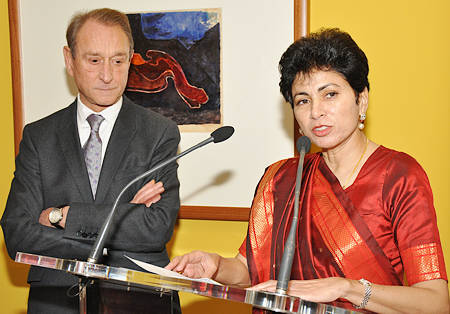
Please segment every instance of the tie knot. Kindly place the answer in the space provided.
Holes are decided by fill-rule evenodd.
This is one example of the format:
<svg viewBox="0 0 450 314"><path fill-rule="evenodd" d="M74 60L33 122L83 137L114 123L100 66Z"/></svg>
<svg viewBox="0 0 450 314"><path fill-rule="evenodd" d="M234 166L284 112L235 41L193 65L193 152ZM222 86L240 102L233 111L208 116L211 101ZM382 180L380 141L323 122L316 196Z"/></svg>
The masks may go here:
<svg viewBox="0 0 450 314"><path fill-rule="evenodd" d="M98 132L101 124L104 120L104 118L102 115L92 114L88 116L87 120L91 128L94 132Z"/></svg>

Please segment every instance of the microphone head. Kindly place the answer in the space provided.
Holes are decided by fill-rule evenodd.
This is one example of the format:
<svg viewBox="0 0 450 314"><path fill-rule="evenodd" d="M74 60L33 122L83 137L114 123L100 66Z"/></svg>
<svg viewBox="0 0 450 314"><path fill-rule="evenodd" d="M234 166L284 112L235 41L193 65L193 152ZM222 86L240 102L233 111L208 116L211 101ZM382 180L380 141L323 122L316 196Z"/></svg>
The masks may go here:
<svg viewBox="0 0 450 314"><path fill-rule="evenodd" d="M212 136L214 140L213 141L214 143L218 143L226 140L230 137L231 137L234 132L234 128L231 126L224 126L217 129L211 133L211 138Z"/></svg>
<svg viewBox="0 0 450 314"><path fill-rule="evenodd" d="M302 149L305 153L309 152L311 146L311 142L309 138L307 136L303 136L299 138L296 143L296 147L299 153L301 153Z"/></svg>

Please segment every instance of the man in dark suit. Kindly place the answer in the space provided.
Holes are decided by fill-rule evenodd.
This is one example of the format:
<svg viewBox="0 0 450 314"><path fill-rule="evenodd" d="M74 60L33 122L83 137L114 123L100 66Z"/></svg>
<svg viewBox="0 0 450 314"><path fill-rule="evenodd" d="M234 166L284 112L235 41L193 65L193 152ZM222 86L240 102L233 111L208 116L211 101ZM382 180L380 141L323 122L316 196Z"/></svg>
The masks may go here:
<svg viewBox="0 0 450 314"><path fill-rule="evenodd" d="M118 11L107 9L101 9L74 16L67 30L67 46L63 48L67 71L73 77L79 92L77 99L69 106L47 117L26 126L16 161L16 169L7 204L1 223L9 255L14 259L17 251L69 259L86 260L99 230L121 189L132 179L164 160L176 154L180 136L176 124L157 114L134 104L123 95L126 85L133 46L130 27L126 16ZM122 196L107 244L107 252L101 263L113 266L137 269L124 255L164 267L169 261L165 246L171 237L179 206L179 183L177 177L177 164L173 163L155 173L152 178L144 179L134 185ZM28 278L30 289L28 308L29 313L78 313L78 299L66 297L67 288L77 283L77 278L65 272L36 267L31 267ZM157 302L164 305L167 301L157 295L154 301L144 296L144 306L148 312L159 313ZM121 291L113 295L114 307L120 308L120 304L130 293Z"/></svg>

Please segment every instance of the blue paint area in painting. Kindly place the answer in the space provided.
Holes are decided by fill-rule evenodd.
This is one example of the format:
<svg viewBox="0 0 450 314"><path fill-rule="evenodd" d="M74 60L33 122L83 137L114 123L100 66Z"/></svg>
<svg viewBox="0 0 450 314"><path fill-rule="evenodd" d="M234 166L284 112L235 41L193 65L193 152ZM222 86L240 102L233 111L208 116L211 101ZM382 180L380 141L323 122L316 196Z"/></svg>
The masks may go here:
<svg viewBox="0 0 450 314"><path fill-rule="evenodd" d="M204 36L206 32L218 23L218 16L216 12L193 11L187 12L148 13L141 14L141 21L142 31L145 37L149 39L163 40L176 39L182 43L187 48L189 48Z"/></svg>

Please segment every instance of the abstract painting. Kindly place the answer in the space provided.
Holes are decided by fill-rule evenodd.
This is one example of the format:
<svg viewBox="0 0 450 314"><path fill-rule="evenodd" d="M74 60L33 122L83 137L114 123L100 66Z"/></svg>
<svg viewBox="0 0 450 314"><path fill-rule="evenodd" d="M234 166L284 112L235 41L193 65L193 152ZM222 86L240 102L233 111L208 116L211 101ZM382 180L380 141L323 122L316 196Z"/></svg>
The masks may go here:
<svg viewBox="0 0 450 314"><path fill-rule="evenodd" d="M220 54L220 9L204 9L206 10L127 14L132 29L134 42L134 53L132 57L127 87L125 94L137 104L153 110L171 119L181 126L195 126L216 125L222 123Z"/></svg>

